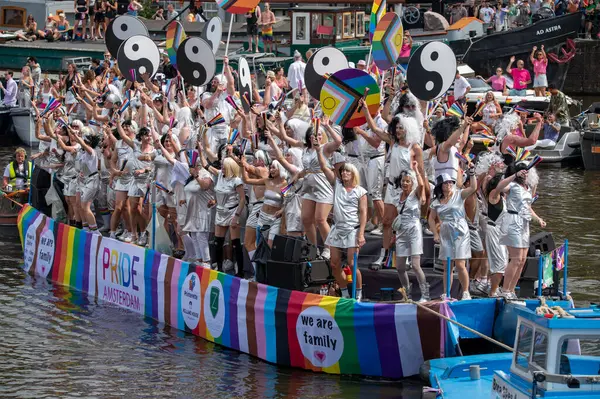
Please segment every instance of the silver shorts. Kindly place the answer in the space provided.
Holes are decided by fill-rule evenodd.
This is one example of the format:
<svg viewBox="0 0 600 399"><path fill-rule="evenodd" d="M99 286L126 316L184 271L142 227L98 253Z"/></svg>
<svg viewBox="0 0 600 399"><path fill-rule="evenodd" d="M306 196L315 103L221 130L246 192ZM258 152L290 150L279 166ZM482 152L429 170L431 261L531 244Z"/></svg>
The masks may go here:
<svg viewBox="0 0 600 399"><path fill-rule="evenodd" d="M130 175L127 177L120 177L114 180L114 184L113 187L114 191L127 192L129 191L129 188L133 180Z"/></svg>
<svg viewBox="0 0 600 399"><path fill-rule="evenodd" d="M471 250L474 252L483 252L484 248L482 239L480 235L479 231L477 227L469 223L469 227L470 239Z"/></svg>
<svg viewBox="0 0 600 399"><path fill-rule="evenodd" d="M168 193L158 189L156 189L156 206L158 207L162 205L164 205L170 208L175 208L176 205L175 196L173 193Z"/></svg>
<svg viewBox="0 0 600 399"><path fill-rule="evenodd" d="M77 191L78 185L77 178L75 177L72 178L68 177L64 177L65 182L64 185L63 191L63 195L71 197L76 196L78 189Z"/></svg>
<svg viewBox="0 0 600 399"><path fill-rule="evenodd" d="M254 229L259 226L259 216L263 203L263 201L259 201L252 204L251 205L248 209L249 209L249 213L247 217L246 222L245 224L246 228L252 228Z"/></svg>
<svg viewBox="0 0 600 399"><path fill-rule="evenodd" d="M98 174L90 177L86 177L80 185L80 194L81 202L92 202L98 195L100 187L100 178Z"/></svg>
<svg viewBox="0 0 600 399"><path fill-rule="evenodd" d="M146 181L139 181L133 180L130 185L129 188L128 193L128 197L145 197L146 194L148 190L148 185Z"/></svg>

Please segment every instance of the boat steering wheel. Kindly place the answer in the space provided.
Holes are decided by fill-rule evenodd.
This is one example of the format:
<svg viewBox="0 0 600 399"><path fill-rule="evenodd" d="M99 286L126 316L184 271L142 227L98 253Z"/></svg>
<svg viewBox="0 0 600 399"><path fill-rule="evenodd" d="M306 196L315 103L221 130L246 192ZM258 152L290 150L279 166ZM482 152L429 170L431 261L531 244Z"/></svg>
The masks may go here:
<svg viewBox="0 0 600 399"><path fill-rule="evenodd" d="M421 15L420 11L417 7L413 6L410 6L403 9L403 18L405 22L406 23L410 25L415 24L419 21Z"/></svg>

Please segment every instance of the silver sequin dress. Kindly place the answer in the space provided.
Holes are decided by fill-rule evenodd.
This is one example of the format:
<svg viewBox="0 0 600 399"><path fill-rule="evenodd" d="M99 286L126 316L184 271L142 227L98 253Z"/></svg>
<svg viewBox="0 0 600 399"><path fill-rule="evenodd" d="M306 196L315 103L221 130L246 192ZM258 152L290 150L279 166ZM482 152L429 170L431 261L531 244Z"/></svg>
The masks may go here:
<svg viewBox="0 0 600 399"><path fill-rule="evenodd" d="M360 198L367 194L366 190L360 186L356 186L349 193L344 187L342 182L337 179L335 187L333 205L333 215L334 223L325 242L326 245L338 248L351 248L357 246L357 234L359 230L359 206Z"/></svg>
<svg viewBox="0 0 600 399"><path fill-rule="evenodd" d="M440 250L439 259L446 260L449 256L452 260L457 259L471 259L470 235L464 208L464 200L461 196L462 190L455 190L448 203L443 204L437 199L432 202L431 207L436 211L441 222L440 233Z"/></svg>

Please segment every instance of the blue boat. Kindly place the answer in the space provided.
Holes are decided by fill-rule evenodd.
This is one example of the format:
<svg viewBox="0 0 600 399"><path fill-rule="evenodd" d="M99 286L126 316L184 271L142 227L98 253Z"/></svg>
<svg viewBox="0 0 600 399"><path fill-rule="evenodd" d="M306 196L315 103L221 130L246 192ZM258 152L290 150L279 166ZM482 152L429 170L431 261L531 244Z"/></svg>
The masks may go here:
<svg viewBox="0 0 600 399"><path fill-rule="evenodd" d="M558 314L548 313L548 307L541 306L535 310L515 304L509 304L518 319L513 352L436 359L425 362L421 374L427 377L432 387L424 396L448 399L463 398L467 395L473 398L499 398L516 399L539 398L557 398L566 399L577 398L600 399L600 307L595 307L563 310L557 307Z"/></svg>

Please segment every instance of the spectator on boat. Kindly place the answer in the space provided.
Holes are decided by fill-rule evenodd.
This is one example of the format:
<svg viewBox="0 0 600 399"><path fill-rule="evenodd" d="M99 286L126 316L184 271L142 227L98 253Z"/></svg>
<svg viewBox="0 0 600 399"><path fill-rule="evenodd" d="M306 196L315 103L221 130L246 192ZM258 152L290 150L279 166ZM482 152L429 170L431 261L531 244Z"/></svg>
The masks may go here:
<svg viewBox="0 0 600 399"><path fill-rule="evenodd" d="M129 0L129 3L127 9L127 14L134 17L137 17L139 13L143 8L142 4L135 0Z"/></svg>
<svg viewBox="0 0 600 399"><path fill-rule="evenodd" d="M570 126L570 120L569 107L568 103L567 98L564 93L557 89L553 83L548 84L548 90L551 95L549 104L546 113L551 113L556 116L556 120L563 126Z"/></svg>
<svg viewBox="0 0 600 399"><path fill-rule="evenodd" d="M460 3L454 3L452 6L450 13L450 25L457 23L459 20L468 16L468 12L466 8Z"/></svg>
<svg viewBox="0 0 600 399"><path fill-rule="evenodd" d="M495 32L499 32L507 29L507 10L501 0L496 4L494 16Z"/></svg>
<svg viewBox="0 0 600 399"><path fill-rule="evenodd" d="M59 97L57 92L52 85L49 77L45 76L42 81L41 87L38 91L36 103L38 107L43 110L46 106L50 100L50 98L57 98Z"/></svg>
<svg viewBox="0 0 600 399"><path fill-rule="evenodd" d="M444 119L445 117L444 113L444 109L441 107L437 107L434 112L432 116L431 115L428 122L431 127L432 127L438 122Z"/></svg>
<svg viewBox="0 0 600 399"><path fill-rule="evenodd" d="M356 69L363 71L366 71L366 64L365 60L359 60L356 65Z"/></svg>
<svg viewBox="0 0 600 399"><path fill-rule="evenodd" d="M555 5L554 6L554 11L556 16L561 16L566 14L567 12L567 8L568 4L567 0L557 0Z"/></svg>
<svg viewBox="0 0 600 399"><path fill-rule="evenodd" d="M165 20L164 11L165 11L163 6L159 6L159 7L152 17L153 20Z"/></svg>
<svg viewBox="0 0 600 399"><path fill-rule="evenodd" d="M269 3L264 3L264 11L261 12L258 24L261 28L261 34L263 42L263 50L269 53L273 52L274 37L273 36L273 26L276 22L275 14L271 11Z"/></svg>
<svg viewBox="0 0 600 399"><path fill-rule="evenodd" d="M528 183L527 162L511 163L506 170L505 178L497 185L497 190L506 194L506 209L507 213L502 220L500 243L507 246L510 260L505 271L503 285L498 295L511 299L517 299L514 291L522 272L530 245L530 220L537 220L541 228L545 228L546 224L533 210L531 206L532 202L533 190Z"/></svg>
<svg viewBox="0 0 600 399"><path fill-rule="evenodd" d="M17 105L17 100L18 86L13 77L13 71L6 71L4 75L6 87L0 81L0 89L3 93L3 102L4 106L13 107Z"/></svg>
<svg viewBox="0 0 600 399"><path fill-rule="evenodd" d="M464 206L465 200L477 190L477 182L474 169L471 165L467 172L470 183L469 187L461 189L456 186L456 179L445 173L437 176L434 192L434 198L429 216L429 228L434 234L434 242L440 243L439 259L444 263L444 272L443 276L444 290L441 299L446 300L447 287L452 287L452 273L450 273L450 281L447 281L447 268L451 268L453 263L457 270L462 292L460 299L465 300L472 299L469 290L469 276L466 266L466 260L471 258L470 234ZM440 222L438 233L437 222L438 218ZM448 264L447 258L451 259L451 264Z"/></svg>
<svg viewBox="0 0 600 399"><path fill-rule="evenodd" d="M34 96L37 95L41 81L41 68L39 64L38 65L37 60L34 56L30 56L27 60L27 66L29 66L31 72L31 76L33 80L35 89L34 94Z"/></svg>
<svg viewBox="0 0 600 399"><path fill-rule="evenodd" d="M258 21L261 16L260 13L260 8L257 6L246 14L246 27L248 38L248 51L252 52L254 47L257 54L259 51L258 26Z"/></svg>
<svg viewBox="0 0 600 399"><path fill-rule="evenodd" d="M506 71L512 76L513 82L513 89L510 90L509 94L512 96L516 96L525 97L526 95L527 85L531 83L531 76L528 70L524 69L524 60L517 60L517 68L511 68L515 60L515 56L511 56L510 61L507 67Z"/></svg>
<svg viewBox="0 0 600 399"><path fill-rule="evenodd" d="M556 121L556 116L552 113L548 113L546 116L546 121L543 127L543 135L544 139L540 140L537 140L535 144L525 148L528 150L532 150L539 147L546 148L554 148L558 141L559 136L561 129L560 123Z"/></svg>
<svg viewBox="0 0 600 399"><path fill-rule="evenodd" d="M166 20L170 21L174 19L178 14L178 13L175 9L173 3L169 2L167 5ZM176 18L179 19L179 17Z"/></svg>
<svg viewBox="0 0 600 399"><path fill-rule="evenodd" d="M35 85L33 80L31 74L29 66L24 66L22 69L18 87L18 106L22 108L29 108L33 94L35 90Z"/></svg>
<svg viewBox="0 0 600 399"><path fill-rule="evenodd" d="M289 66L287 77L289 84L292 89L299 89L298 85L301 84L303 90L305 89L304 78L304 73L306 65L303 61L300 53L296 50L294 53L294 62ZM304 93L298 93L301 95Z"/></svg>
<svg viewBox="0 0 600 399"><path fill-rule="evenodd" d="M11 191L7 189L10 184L12 190L20 190L29 186L32 172L32 163L26 160L27 155L25 149L20 147L15 150L15 155L14 160L5 167L3 178L2 189L4 191Z"/></svg>
<svg viewBox="0 0 600 399"><path fill-rule="evenodd" d="M537 46L534 46L530 57L531 64L533 65L534 77L533 88L536 96L546 97L546 87L548 86L548 82L546 74L546 69L548 64L548 60L546 54L544 50L544 45L542 45L540 51L537 51Z"/></svg>
<svg viewBox="0 0 600 399"><path fill-rule="evenodd" d="M544 2L544 0L531 0L530 3L530 7L531 13L532 15L538 12Z"/></svg>
<svg viewBox="0 0 600 399"><path fill-rule="evenodd" d="M356 298L359 302L362 298L362 277L358 265L354 265L354 254L366 243L364 235L367 218L367 209L368 205L367 192L360 184L360 175L355 166L347 162L343 163L339 170L339 175L333 170L320 149L319 141L313 141L314 146L320 167L327 180L333 187L333 218L334 224L326 237L325 243L331 250L331 262L332 272L342 292L342 297L349 298L350 294L347 287L348 283L342 268L342 251L346 251L347 258L346 263L350 268L356 267L356 281L352 281L356 286Z"/></svg>
<svg viewBox="0 0 600 399"><path fill-rule="evenodd" d="M580 0L569 0L567 6L567 11L568 13L572 13L579 12L580 6Z"/></svg>
<svg viewBox="0 0 600 399"><path fill-rule="evenodd" d="M49 14L46 20L46 24L43 30L38 30L37 35L40 39L45 39L50 42L59 39L57 38L55 39L57 29L57 25L52 14Z"/></svg>
<svg viewBox="0 0 600 399"><path fill-rule="evenodd" d="M104 37L100 30L105 34L106 32L108 22L106 16L107 6L105 0L96 0L94 7L94 13L93 17L94 19L92 29L92 40L104 40Z"/></svg>
<svg viewBox="0 0 600 399"><path fill-rule="evenodd" d="M531 20L531 9L528 0L522 0L522 2L518 5L519 13L517 19L517 26L526 26L530 24Z"/></svg>
<svg viewBox="0 0 600 399"><path fill-rule="evenodd" d="M275 82L279 88L283 90L287 90L289 87L289 83L286 78L284 74L285 72L283 67L277 67L275 70Z"/></svg>
<svg viewBox="0 0 600 399"><path fill-rule="evenodd" d="M78 37L77 32L78 27L81 27L81 33L80 37L82 42L85 42L86 38L86 30L88 29L89 11L90 0L74 0L74 7L76 11L75 18L75 23L74 23L72 40L74 40ZM90 29L91 32L91 26Z"/></svg>
<svg viewBox="0 0 600 399"><path fill-rule="evenodd" d="M273 101L279 100L281 95L282 91L276 83L275 80L275 73L270 69L267 73L265 80L265 88L263 96L263 105L267 106Z"/></svg>
<svg viewBox="0 0 600 399"><path fill-rule="evenodd" d="M507 95L508 91L506 85L506 79L503 75L503 70L500 66L496 70L496 74L485 80L485 82L491 84L493 91L501 92L502 94ZM477 78L483 79L483 77L478 74Z"/></svg>
<svg viewBox="0 0 600 399"><path fill-rule="evenodd" d="M75 97L75 89L74 84L77 84L80 77L78 72L77 67L74 63L70 63L67 67L67 74L61 80L61 87L66 91L65 100L65 104L67 107L67 114L76 113L76 109L78 105L78 103Z"/></svg>
<svg viewBox="0 0 600 399"><path fill-rule="evenodd" d="M102 0L104 3L106 11L105 18L104 26L104 30L106 33L106 28L109 22L115 18L117 14L117 12L118 6L116 0Z"/></svg>
<svg viewBox="0 0 600 399"><path fill-rule="evenodd" d="M470 92L471 86L467 79L461 76L459 71L457 69L456 71L454 83L454 101L462 105L466 104L466 95Z"/></svg>
<svg viewBox="0 0 600 399"><path fill-rule="evenodd" d="M418 302L425 302L430 300L429 287L421 267L421 256L423 252L423 238L422 225L420 220L421 208L426 202L424 185L430 183L419 174L417 161L412 161L411 170L401 172L399 184L402 190L399 197L399 201L397 205L398 215L392 224L392 228L395 233L395 242L397 262L396 266L399 278L408 295L412 292L407 272L407 260L410 256L410 263L419 284L421 296Z"/></svg>
<svg viewBox="0 0 600 399"><path fill-rule="evenodd" d="M29 41L33 41L37 39L37 34L38 30L37 27L37 23L33 15L29 13L25 26L25 35L28 40Z"/></svg>
<svg viewBox="0 0 600 399"><path fill-rule="evenodd" d="M534 115L534 119L537 123L529 137L525 137L515 134L516 129L518 129L520 125L520 119L517 111L504 116L502 120L498 125L496 129L497 133L496 138L496 145L500 154L508 154L507 148L511 147L515 149L518 147L526 147L535 144L539 137L542 127L542 116L536 112Z"/></svg>
<svg viewBox="0 0 600 399"><path fill-rule="evenodd" d="M474 115L480 114L482 118L480 122L474 123L473 128L476 131L482 129L488 130L485 126L489 128L493 131L494 126L496 122L502 115L502 109L500 105L494 95L493 91L488 91L485 95L484 99L479 112Z"/></svg>
<svg viewBox="0 0 600 399"><path fill-rule="evenodd" d="M488 30L492 25L494 20L495 10L491 7L488 5L487 1L482 1L481 6L479 10L479 19L481 19L484 23L483 28L486 33Z"/></svg>
<svg viewBox="0 0 600 399"><path fill-rule="evenodd" d="M489 295L491 297L498 297L498 290L509 260L507 247L500 243L502 218L505 214L506 206L503 192L497 188L502 178L502 173L493 164L489 171L493 175L488 179L483 191L487 205L487 223L485 233L485 245L489 264L491 285Z"/></svg>
<svg viewBox="0 0 600 399"><path fill-rule="evenodd" d="M71 34L71 28L69 22L66 18L64 13L59 13L59 19L54 37L49 41L58 40L65 41L69 39L69 35Z"/></svg>

